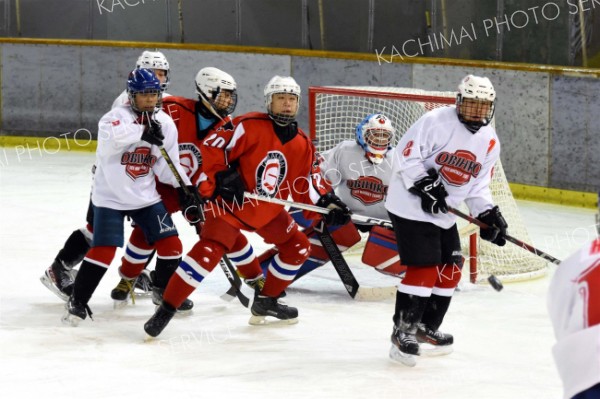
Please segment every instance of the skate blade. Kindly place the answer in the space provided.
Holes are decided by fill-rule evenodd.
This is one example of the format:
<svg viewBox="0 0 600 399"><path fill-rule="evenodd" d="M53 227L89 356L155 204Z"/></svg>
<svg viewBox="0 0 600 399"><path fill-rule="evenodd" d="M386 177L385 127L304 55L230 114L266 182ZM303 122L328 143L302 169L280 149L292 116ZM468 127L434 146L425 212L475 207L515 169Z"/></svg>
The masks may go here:
<svg viewBox="0 0 600 399"><path fill-rule="evenodd" d="M248 322L250 325L259 326L272 326L281 325L279 326L298 324L298 318L286 319L281 319L273 318L269 316L260 316L252 315Z"/></svg>
<svg viewBox="0 0 600 399"><path fill-rule="evenodd" d="M62 323L73 327L77 327L81 321L83 321L84 320L80 318L67 312L66 313L61 319Z"/></svg>
<svg viewBox="0 0 600 399"><path fill-rule="evenodd" d="M129 301L127 300L113 300L113 309L116 310L125 308L128 305Z"/></svg>
<svg viewBox="0 0 600 399"><path fill-rule="evenodd" d="M41 283L49 290L62 300L66 302L67 301L69 297L55 286L50 278L50 277L45 274L40 277L40 279Z"/></svg>
<svg viewBox="0 0 600 399"><path fill-rule="evenodd" d="M426 357L430 357L441 356L447 355L453 352L453 345L438 346L427 344L421 343L420 345L421 355Z"/></svg>
<svg viewBox="0 0 600 399"><path fill-rule="evenodd" d="M393 361L404 365L410 367L414 367L416 364L416 356L412 355L401 352L395 345L391 345L389 353L389 358Z"/></svg>

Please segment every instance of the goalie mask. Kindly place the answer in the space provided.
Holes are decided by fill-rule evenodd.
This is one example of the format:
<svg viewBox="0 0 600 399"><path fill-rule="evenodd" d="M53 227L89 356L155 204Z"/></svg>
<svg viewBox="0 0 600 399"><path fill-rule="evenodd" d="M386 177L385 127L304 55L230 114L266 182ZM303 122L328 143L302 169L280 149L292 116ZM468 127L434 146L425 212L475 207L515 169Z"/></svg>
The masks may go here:
<svg viewBox="0 0 600 399"><path fill-rule="evenodd" d="M195 79L196 87L196 92L199 97L212 112L223 118L233 113L237 104L237 86L235 81L232 76L221 70L213 67L207 67L200 70L197 74Z"/></svg>
<svg viewBox="0 0 600 399"><path fill-rule="evenodd" d="M467 75L461 82L458 88L459 92L456 99L456 108L459 120L464 124L467 129L475 134L480 128L489 124L493 117L495 109L496 93L490 80L486 77L480 77L472 75Z"/></svg>
<svg viewBox="0 0 600 399"><path fill-rule="evenodd" d="M374 164L379 164L383 162L386 154L391 148L394 138L395 130L388 118L382 114L370 114L362 122L357 125L356 130L356 141L364 150L369 161Z"/></svg>
<svg viewBox="0 0 600 399"><path fill-rule="evenodd" d="M136 69L130 72L127 82L127 90L128 96L132 109L137 112L155 112L160 110L162 100L161 99L162 94L161 83L154 73L152 69L139 68L141 69ZM154 106L154 110L142 109L141 104L138 104L136 100L136 95L141 93L148 94L157 94L157 100Z"/></svg>
<svg viewBox="0 0 600 399"><path fill-rule="evenodd" d="M265 103L268 114L272 120L279 125L285 126L295 121L299 109L301 96L301 88L292 77L282 77L276 75L268 82L264 89ZM273 109L273 95L282 94L294 95L296 98L295 104L292 104L291 109L284 109L288 106L281 105L282 109Z"/></svg>
<svg viewBox="0 0 600 399"><path fill-rule="evenodd" d="M136 64L136 68L140 69L139 68L164 70L165 76L165 82L161 84L162 91L166 89L170 81L169 72L170 69L169 64L165 56L161 52L157 51L154 52L150 51L144 51L137 60Z"/></svg>

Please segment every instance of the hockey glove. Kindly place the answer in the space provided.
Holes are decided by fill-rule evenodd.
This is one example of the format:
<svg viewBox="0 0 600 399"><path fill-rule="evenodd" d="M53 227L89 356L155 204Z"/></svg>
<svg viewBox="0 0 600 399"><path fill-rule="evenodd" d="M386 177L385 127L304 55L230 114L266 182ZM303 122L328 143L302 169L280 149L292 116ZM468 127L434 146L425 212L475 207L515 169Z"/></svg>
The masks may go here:
<svg viewBox="0 0 600 399"><path fill-rule="evenodd" d="M448 195L440 177L435 169L431 168L428 172L428 176L414 183L414 186L409 189L410 192L421 197L421 206L423 211L427 213L434 214L440 212L445 214L449 211L445 199Z"/></svg>
<svg viewBox="0 0 600 399"><path fill-rule="evenodd" d="M344 225L350 221L352 212L344 202L336 195L332 192L328 192L328 193L320 197L320 198L315 205L325 208L330 209L329 213L323 216L326 224L335 226L336 225Z"/></svg>
<svg viewBox="0 0 600 399"><path fill-rule="evenodd" d="M214 197L219 195L226 201L231 202L235 202L239 204L243 203L245 188L244 184L236 168L230 167L229 169L215 173L216 187Z"/></svg>
<svg viewBox="0 0 600 399"><path fill-rule="evenodd" d="M197 187L193 185L190 185L186 187L190 193L186 193L182 187L178 187L177 190L179 197L179 202L184 218L192 225L204 220L202 211L204 202L200 196Z"/></svg>
<svg viewBox="0 0 600 399"><path fill-rule="evenodd" d="M486 229L484 228L480 229L480 237L485 240L489 241L499 246L504 246L506 242L505 236L508 225L501 213L498 206L493 207L493 208L483 212L476 218L490 227Z"/></svg>
<svg viewBox="0 0 600 399"><path fill-rule="evenodd" d="M164 136L162 132L162 128L160 122L155 121L147 126L142 134L141 139L142 140L154 145L161 146L163 145Z"/></svg>

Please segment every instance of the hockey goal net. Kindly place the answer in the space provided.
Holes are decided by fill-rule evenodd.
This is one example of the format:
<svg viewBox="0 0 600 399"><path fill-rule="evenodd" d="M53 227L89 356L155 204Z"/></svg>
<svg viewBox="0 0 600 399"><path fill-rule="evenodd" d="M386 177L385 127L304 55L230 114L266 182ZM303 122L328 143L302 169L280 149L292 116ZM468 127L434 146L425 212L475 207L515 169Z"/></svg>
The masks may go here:
<svg viewBox="0 0 600 399"><path fill-rule="evenodd" d="M329 150L342 140L355 140L355 127L367 114L382 113L390 118L397 132L395 145L412 124L428 111L435 108L454 105L456 92L438 92L407 88L371 87L309 87L309 120L311 136L316 141L319 152ZM478 238L477 228L459 218L458 225L461 235L461 242L465 257L470 265L470 278L472 282L483 280L492 274L504 281L517 281L535 278L544 275L547 269L547 263L542 259L508 242L504 247L499 247ZM510 235L526 242L531 242L516 203L513 197L500 161L495 166L491 189L495 204L499 206L508 223ZM465 206L464 211L468 212Z"/></svg>

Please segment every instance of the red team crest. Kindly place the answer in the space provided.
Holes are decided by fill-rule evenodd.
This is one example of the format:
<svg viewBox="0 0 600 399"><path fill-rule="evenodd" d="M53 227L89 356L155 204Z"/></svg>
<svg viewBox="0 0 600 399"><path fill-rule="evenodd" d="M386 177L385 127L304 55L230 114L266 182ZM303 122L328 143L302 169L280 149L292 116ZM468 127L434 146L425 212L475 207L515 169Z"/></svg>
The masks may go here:
<svg viewBox="0 0 600 399"><path fill-rule="evenodd" d="M384 184L381 179L371 176L362 176L355 180L348 180L346 184L350 191L352 197L355 198L365 205L371 205L383 201L387 192L388 186Z"/></svg>
<svg viewBox="0 0 600 399"><path fill-rule="evenodd" d="M268 153L266 157L259 163L256 172L256 189L259 194L268 196L272 196L276 194L281 183L284 180L287 173L287 162L283 153L277 151L273 151Z"/></svg>
<svg viewBox="0 0 600 399"><path fill-rule="evenodd" d="M442 166L439 172L448 183L455 186L461 186L467 184L473 176L475 179L479 174L482 167L481 163L477 162L476 156L471 152L464 150L457 150L455 153L451 154L447 152L441 152L436 157L436 163Z"/></svg>
<svg viewBox="0 0 600 399"><path fill-rule="evenodd" d="M121 158L121 164L125 166L125 171L128 176L134 180L140 177L148 175L150 170L157 160L156 156L151 155L151 149L148 147L138 147L132 152L124 152Z"/></svg>

